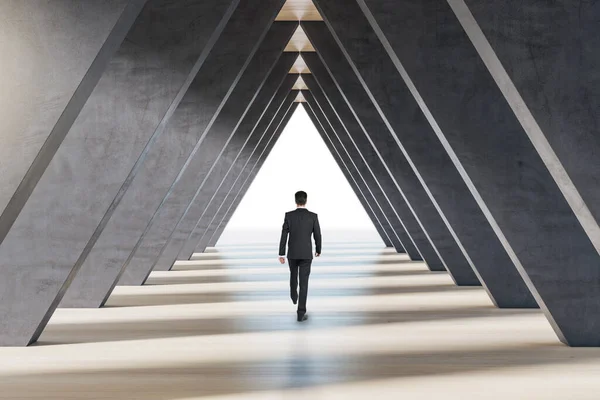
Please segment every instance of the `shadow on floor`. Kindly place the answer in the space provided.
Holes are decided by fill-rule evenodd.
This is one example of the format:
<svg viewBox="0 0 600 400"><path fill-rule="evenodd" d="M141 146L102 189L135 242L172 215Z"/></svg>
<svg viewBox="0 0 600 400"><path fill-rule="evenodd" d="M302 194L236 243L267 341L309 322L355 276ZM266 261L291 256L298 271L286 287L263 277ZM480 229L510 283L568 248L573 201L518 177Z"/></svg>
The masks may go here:
<svg viewBox="0 0 600 400"><path fill-rule="evenodd" d="M318 387L333 384L378 382L385 385L385 380L487 371L496 371L507 368L543 366L549 364L568 365L574 362L593 361L600 359L600 349L573 349L554 343L531 345L507 346L491 349L424 351L414 352L409 349L382 354L362 353L358 350L353 354L303 354L301 345L294 354L287 354L277 358L266 357L256 360L240 361L171 363L159 366L98 368L92 366L55 372L5 376L0 384L0 392L15 398L21 398L35 394L45 398L64 398L67 393L78 398L97 398L88 395L102 393L112 399L121 400L136 398L148 400L164 400L221 395L238 395L241 399L245 395L267 391Z"/></svg>
<svg viewBox="0 0 600 400"><path fill-rule="evenodd" d="M245 274L240 269L240 274L230 274L203 276L195 276L191 273L189 276L172 274L173 275L151 275L146 282L144 286L170 285L189 284L203 284L233 282L270 282L279 281L284 282L288 279L289 271L287 268L283 268L275 273ZM315 269L311 276L315 279L325 279L338 278L343 279L369 277L399 277L441 274L446 275L446 272L435 272L424 270L373 271L344 271L341 267L339 271L331 272L321 272Z"/></svg>
<svg viewBox="0 0 600 400"><path fill-rule="evenodd" d="M259 250L251 250L241 249L237 251L228 251L225 253L194 253L190 258L191 261L213 260L236 260L248 258L257 258L276 259L278 254L274 253L278 250L277 249ZM339 257L387 257L391 256L408 257L405 253L399 253L383 249L374 249L372 248L358 249L333 248L335 249L328 249L326 253L323 253L323 256L328 258Z"/></svg>
<svg viewBox="0 0 600 400"><path fill-rule="evenodd" d="M289 291L285 284L281 284L281 289L258 289L250 291L239 291L235 292L230 290L214 291L207 293L197 293L192 289L188 292L182 292L159 294L145 294L141 292L137 294L127 294L113 293L106 304L105 308L124 307L136 307L166 305L189 304L222 303L245 301L276 300L288 299ZM400 287L358 287L322 288L318 287L310 289L310 297L336 297L382 295L449 292L458 290L456 286L448 284L441 284L437 285L408 286ZM478 287L464 287L459 290L480 290Z"/></svg>
<svg viewBox="0 0 600 400"><path fill-rule="evenodd" d="M243 333L289 331L302 329L308 326L311 330L358 326L458 319L489 317L508 317L518 315L540 314L535 310L510 309L500 310L492 306L464 307L409 311L337 312L313 312L307 324L298 324L295 319L295 311L290 302L290 312L286 314L253 315L234 317L187 319L144 320L94 323L81 323L48 325L38 342L33 346L41 346L80 343L89 343L193 336L239 334Z"/></svg>
<svg viewBox="0 0 600 400"><path fill-rule="evenodd" d="M279 266L276 260L274 261L270 261L266 259L240 259L238 260L224 260L218 263L204 263L174 264L171 270L175 271L196 270L219 269L223 269L226 265L228 269L239 269L254 266ZM344 265L389 265L394 264L403 265L415 263L422 263L401 259L399 260L393 259L372 261L368 259L362 260L354 260L350 259L346 260L331 260L321 259L321 260L313 262L313 268L317 268L322 265L325 266L338 266L342 269ZM284 264L282 268L287 267Z"/></svg>

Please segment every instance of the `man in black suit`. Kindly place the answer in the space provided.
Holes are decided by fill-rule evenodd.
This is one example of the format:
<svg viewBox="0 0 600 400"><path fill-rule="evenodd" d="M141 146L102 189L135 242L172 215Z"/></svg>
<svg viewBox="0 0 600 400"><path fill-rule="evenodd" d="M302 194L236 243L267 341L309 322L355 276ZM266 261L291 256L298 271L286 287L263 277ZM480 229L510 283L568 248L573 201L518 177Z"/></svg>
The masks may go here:
<svg viewBox="0 0 600 400"><path fill-rule="evenodd" d="M286 213L282 229L279 252L279 260L281 264L285 264L286 242L288 242L288 259L290 271L290 279L291 299L295 305L299 300L297 312L297 320L300 322L307 319L306 312L306 305L308 289L308 283L313 255L312 249L311 236L314 236L315 246L315 256L319 257L321 253L321 233L317 214L311 212L306 209L307 195L303 190L295 193L296 210L292 211ZM297 290L298 284L298 274L300 277L300 292L299 299Z"/></svg>

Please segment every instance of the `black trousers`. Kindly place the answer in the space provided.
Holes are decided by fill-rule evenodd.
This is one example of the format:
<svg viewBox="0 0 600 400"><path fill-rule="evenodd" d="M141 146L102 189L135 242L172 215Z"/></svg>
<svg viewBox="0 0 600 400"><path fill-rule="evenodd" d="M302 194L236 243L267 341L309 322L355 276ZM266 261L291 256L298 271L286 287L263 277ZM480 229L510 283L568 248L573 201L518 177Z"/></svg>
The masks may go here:
<svg viewBox="0 0 600 400"><path fill-rule="evenodd" d="M311 270L312 259L288 259L290 271L290 292L292 300L298 300L298 314L306 314L306 306L308 290L308 283ZM298 285L298 276L299 280L300 291L299 296L297 291Z"/></svg>

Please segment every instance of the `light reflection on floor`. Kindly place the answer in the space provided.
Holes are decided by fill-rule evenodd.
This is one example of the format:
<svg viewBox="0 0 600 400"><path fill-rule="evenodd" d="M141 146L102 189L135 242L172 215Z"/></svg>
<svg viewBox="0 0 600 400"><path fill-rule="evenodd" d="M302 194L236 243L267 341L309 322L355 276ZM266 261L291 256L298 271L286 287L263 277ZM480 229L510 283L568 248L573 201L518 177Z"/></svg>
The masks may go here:
<svg viewBox="0 0 600 400"><path fill-rule="evenodd" d="M600 349L571 349L560 344L542 314L535 310L496 310L482 288L456 288L446 274L429 272L423 263L413 262L375 243L359 245L348 243L332 245L327 256L314 262L309 301L310 321L300 324L295 321L294 307L288 299L287 268L276 263L271 246L228 246L195 257L194 261L180 262L171 271L154 273L144 287L118 287L105 308L97 310L58 309L37 345L27 348L0 348L0 399L221 399L436 399L597 399L600 392Z"/></svg>

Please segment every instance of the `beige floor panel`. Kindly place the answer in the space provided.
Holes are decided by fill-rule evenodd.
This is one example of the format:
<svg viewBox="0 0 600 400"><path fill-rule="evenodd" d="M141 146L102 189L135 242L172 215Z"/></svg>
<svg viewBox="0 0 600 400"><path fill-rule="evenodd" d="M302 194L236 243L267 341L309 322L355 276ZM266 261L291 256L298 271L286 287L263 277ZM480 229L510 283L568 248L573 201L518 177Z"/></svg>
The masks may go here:
<svg viewBox="0 0 600 400"><path fill-rule="evenodd" d="M58 309L37 344L28 348L0 348L0 399L145 399L149 400L310 399L598 399L600 391L600 349L572 349L560 344L541 312L534 310L501 310L494 308L482 288L456 288L446 274L428 272L424 263L414 262L374 244L335 244L329 249L342 255L315 259L309 294L309 321L298 323L289 297L287 266L277 264L271 246L227 246L212 251L210 259L178 263L173 271L153 273L145 287L118 287L104 309Z"/></svg>

